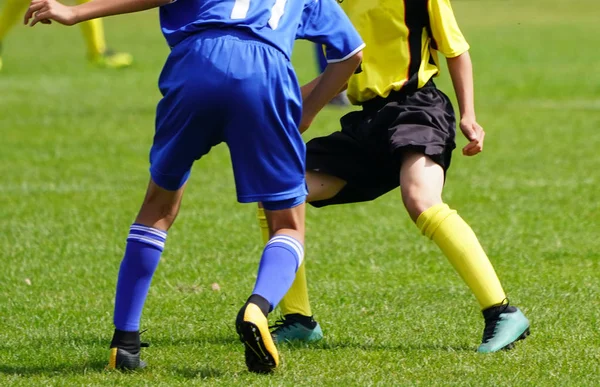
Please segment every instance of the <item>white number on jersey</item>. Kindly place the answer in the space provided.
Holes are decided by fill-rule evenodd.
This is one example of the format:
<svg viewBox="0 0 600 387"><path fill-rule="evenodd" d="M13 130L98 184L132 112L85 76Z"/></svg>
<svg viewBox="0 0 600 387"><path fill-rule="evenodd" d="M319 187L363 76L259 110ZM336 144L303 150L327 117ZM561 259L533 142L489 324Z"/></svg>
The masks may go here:
<svg viewBox="0 0 600 387"><path fill-rule="evenodd" d="M278 27L280 20L284 13L285 5L288 0L276 0L275 4L271 10L271 16L268 22L269 26L274 30ZM246 18L250 7L250 0L235 0L235 2L231 14L231 19L238 20Z"/></svg>

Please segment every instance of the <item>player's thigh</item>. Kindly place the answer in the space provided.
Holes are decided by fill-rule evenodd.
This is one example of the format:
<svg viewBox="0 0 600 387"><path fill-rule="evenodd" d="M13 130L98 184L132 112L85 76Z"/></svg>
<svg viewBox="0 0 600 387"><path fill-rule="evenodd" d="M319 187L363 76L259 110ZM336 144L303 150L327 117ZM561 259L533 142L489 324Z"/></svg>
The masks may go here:
<svg viewBox="0 0 600 387"><path fill-rule="evenodd" d="M306 178L309 186L309 202L313 205L319 207L334 204L340 204L367 201L372 200L384 194L397 187L399 183L396 165L386 152L386 141L375 141L370 134L371 130L370 126L360 122L352 123L353 120L361 120L361 112L354 112L343 117L341 121L343 126L342 132L335 132L327 136L315 138L309 141L307 145L307 170L312 176Z"/></svg>
<svg viewBox="0 0 600 387"><path fill-rule="evenodd" d="M207 153L215 145L222 141L222 130L227 112L224 107L229 101L229 96L223 86L228 79L215 62L214 51L224 51L219 42L207 40L201 42L194 40L181 42L171 53L161 74L159 85L163 97L157 106L156 130L150 156L152 178L159 186L168 190L176 190L184 184L189 176L193 163Z"/></svg>
<svg viewBox="0 0 600 387"><path fill-rule="evenodd" d="M239 202L268 201L283 200L307 195L304 176L305 164L305 145L297 128L301 117L301 98L298 84L290 64L279 52L261 45L249 45L248 49L254 59L253 66L244 66L238 73L238 78L233 84L237 96L225 128L225 140L230 150Z"/></svg>
<svg viewBox="0 0 600 387"><path fill-rule="evenodd" d="M346 181L338 177L324 173L315 171L307 170L306 175L306 181L309 192L306 200L307 202L327 200L336 196L344 187L347 183Z"/></svg>

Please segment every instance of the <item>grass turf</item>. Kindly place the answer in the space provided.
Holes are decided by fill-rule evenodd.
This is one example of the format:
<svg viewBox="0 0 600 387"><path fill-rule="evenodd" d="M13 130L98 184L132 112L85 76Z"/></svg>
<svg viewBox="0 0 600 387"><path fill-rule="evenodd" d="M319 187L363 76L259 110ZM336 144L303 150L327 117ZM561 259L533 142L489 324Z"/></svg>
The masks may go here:
<svg viewBox="0 0 600 387"><path fill-rule="evenodd" d="M485 152L476 158L464 158L456 151L444 198L472 225L490 256L514 305L520 305L532 322L532 336L512 351L485 356L475 354L483 326L476 302L437 248L419 235L405 213L396 191L372 203L308 210L307 260L313 309L325 332L325 340L317 345L282 346L282 369L271 377L248 374L232 323L237 311L252 288L261 247L253 206L236 204L227 148L221 145L196 165L179 219L169 235L167 247L151 288L142 323L152 347L143 352L150 365L144 372L124 374L105 371L115 284L127 229L140 204L147 181L147 151L152 138L154 108L159 96L155 81L168 51L159 33L155 12L119 17L106 21L109 45L134 53L136 66L124 71L102 71L86 66L79 30L63 27L17 28L4 43L4 69L0 76L0 232L2 272L0 279L0 385L317 385L596 385L600 383L600 270L599 205L600 79L598 5L596 0L550 1L456 1L453 8L472 47L476 76L478 118L487 131ZM342 110L329 109L318 117L307 138L336 131ZM299 43L294 60L301 79L306 82L315 72L310 45ZM452 95L446 72L437 84Z"/></svg>

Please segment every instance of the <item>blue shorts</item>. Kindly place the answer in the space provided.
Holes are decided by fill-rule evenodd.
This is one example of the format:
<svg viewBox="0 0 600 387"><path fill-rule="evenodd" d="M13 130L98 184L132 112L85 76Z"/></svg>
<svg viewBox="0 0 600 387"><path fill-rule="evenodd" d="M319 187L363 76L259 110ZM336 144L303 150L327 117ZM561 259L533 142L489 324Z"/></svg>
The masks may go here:
<svg viewBox="0 0 600 387"><path fill-rule="evenodd" d="M177 190L187 181L193 164L217 144L225 142L230 150L238 202L261 202L283 201L306 196L305 171L305 145L298 130L302 112L300 89L293 68L285 56L275 48L259 41L244 31L234 30L208 30L191 36L174 47L169 56L159 79L159 87L163 97L157 106L156 131L150 155L151 175L154 182L166 190Z"/></svg>

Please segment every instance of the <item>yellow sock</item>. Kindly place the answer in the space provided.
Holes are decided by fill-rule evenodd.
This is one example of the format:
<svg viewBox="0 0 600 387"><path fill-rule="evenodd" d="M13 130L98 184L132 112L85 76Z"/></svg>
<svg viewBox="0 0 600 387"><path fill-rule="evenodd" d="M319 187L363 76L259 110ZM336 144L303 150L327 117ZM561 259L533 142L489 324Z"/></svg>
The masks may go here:
<svg viewBox="0 0 600 387"><path fill-rule="evenodd" d="M261 234L263 243L263 245L266 245L270 239L270 235L267 220L264 211L264 209L259 207L257 210L257 218L259 222L259 226L261 230Z"/></svg>
<svg viewBox="0 0 600 387"><path fill-rule="evenodd" d="M423 212L418 218L416 224L423 234L434 241L439 247L471 290L477 299L482 309L495 305L501 304L506 301L506 295L492 265L472 229L455 211L450 209L447 204L438 204Z"/></svg>
<svg viewBox="0 0 600 387"><path fill-rule="evenodd" d="M306 276L305 267L305 262L303 262L297 270L295 280L290 288L279 304L282 315L296 314L295 313L307 316L312 316L312 313L309 301Z"/></svg>
<svg viewBox="0 0 600 387"><path fill-rule="evenodd" d="M103 26L103 23L101 19L95 19L80 23L85 43L88 51L88 55L92 58L102 55L106 50L106 44ZM77 0L76 3L81 4L87 2L87 0Z"/></svg>
<svg viewBox="0 0 600 387"><path fill-rule="evenodd" d="M2 8L0 12L0 41L2 41L5 37L9 31L15 24L16 22L21 20L29 4L29 0L5 0Z"/></svg>
<svg viewBox="0 0 600 387"><path fill-rule="evenodd" d="M281 301L279 305L282 314L285 315L297 313L306 316L312 316L311 308L309 302L305 266L304 261L297 270L295 279L288 292ZM263 208L258 208L257 216L261 230L262 239L264 244L268 242L270 238L267 220Z"/></svg>

